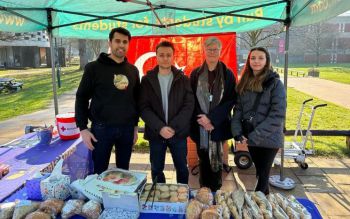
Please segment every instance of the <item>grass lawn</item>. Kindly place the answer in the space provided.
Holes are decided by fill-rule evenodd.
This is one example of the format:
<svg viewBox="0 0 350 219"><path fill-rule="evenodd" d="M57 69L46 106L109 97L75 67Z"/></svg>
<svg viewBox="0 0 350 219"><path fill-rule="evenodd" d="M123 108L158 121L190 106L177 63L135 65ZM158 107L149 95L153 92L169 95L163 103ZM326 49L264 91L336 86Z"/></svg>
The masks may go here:
<svg viewBox="0 0 350 219"><path fill-rule="evenodd" d="M47 68L41 69L15 70L6 70L0 71L0 77L11 77L24 82L23 89L18 92L10 94L0 94L1 101L0 102L0 121L8 119L16 116L31 113L46 108L53 99L52 88L51 69ZM62 68L61 79L61 88L57 89L58 95L78 87L82 74L82 72L78 70L78 66Z"/></svg>
<svg viewBox="0 0 350 219"><path fill-rule="evenodd" d="M319 108L315 111L315 115L313 120L311 129L328 130L350 130L349 120L350 122L350 110L325 101L321 100L298 91L292 88L288 88L288 96L287 117L286 128L289 130L295 130L302 102L307 99L312 98L315 100L308 102L314 105L325 103L329 105L325 107ZM350 155L350 151L346 148L345 137L338 137L328 136L330 137L313 136L314 144L317 155L337 157L344 157ZM302 129L306 129L308 124L309 119L306 114L302 120ZM310 107L304 108L304 112L311 112ZM285 141L291 141L291 137L287 137ZM307 147L311 147L310 141L307 145Z"/></svg>
<svg viewBox="0 0 350 219"><path fill-rule="evenodd" d="M322 66L322 65L318 68L320 71L320 78L337 82L341 83L350 84L350 65L348 64L345 64L341 65L328 65ZM313 67L311 65L307 66L307 65L293 65L289 67L289 70L301 71L306 73L307 76L308 69ZM284 68L281 66L280 66L280 67Z"/></svg>

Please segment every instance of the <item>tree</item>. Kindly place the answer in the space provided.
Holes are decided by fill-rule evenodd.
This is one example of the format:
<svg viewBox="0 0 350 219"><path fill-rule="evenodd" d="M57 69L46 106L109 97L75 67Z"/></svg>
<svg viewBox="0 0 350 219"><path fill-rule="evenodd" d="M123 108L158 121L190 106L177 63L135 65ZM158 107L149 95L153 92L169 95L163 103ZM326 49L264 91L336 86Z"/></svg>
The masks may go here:
<svg viewBox="0 0 350 219"><path fill-rule="evenodd" d="M11 41L16 39L16 37L14 33L10 32L4 32L0 31L0 41Z"/></svg>
<svg viewBox="0 0 350 219"><path fill-rule="evenodd" d="M315 65L318 67L320 63L320 56L326 52L327 44L330 44L332 40L335 36L336 32L332 27L332 25L325 23L319 23L302 27L298 27L293 29L293 33L295 36L295 42L300 46L293 44L293 46L302 47L304 52L310 53L315 55Z"/></svg>
<svg viewBox="0 0 350 219"><path fill-rule="evenodd" d="M82 70L83 70L85 66L88 62L87 45L87 40L83 39L79 39L78 43L79 45L79 51L80 61L80 65L79 69Z"/></svg>
<svg viewBox="0 0 350 219"><path fill-rule="evenodd" d="M241 41L244 47L249 50L250 49L257 46L269 47L272 45L273 41L279 34L283 32L283 26L281 25L276 25L271 28L265 29L261 29L244 33L243 33L236 37L239 38Z"/></svg>
<svg viewBox="0 0 350 219"><path fill-rule="evenodd" d="M89 40L88 42L88 46L93 50L95 58L98 57L101 51L102 45L102 41L100 40Z"/></svg>

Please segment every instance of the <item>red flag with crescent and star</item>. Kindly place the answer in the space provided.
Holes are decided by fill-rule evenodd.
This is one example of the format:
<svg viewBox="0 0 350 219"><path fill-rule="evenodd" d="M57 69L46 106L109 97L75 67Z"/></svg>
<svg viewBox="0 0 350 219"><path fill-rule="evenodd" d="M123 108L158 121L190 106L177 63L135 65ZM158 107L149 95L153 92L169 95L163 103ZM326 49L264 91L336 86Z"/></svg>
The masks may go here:
<svg viewBox="0 0 350 219"><path fill-rule="evenodd" d="M222 44L222 49L220 58L234 73L237 77L236 34L234 33L226 33L224 34L210 34L202 35L180 36L160 36L138 37L133 37L130 42L129 49L127 56L129 62L135 65L139 69L140 75L144 75L149 70L153 68L157 64L155 56L156 56L155 50L158 43L165 40L170 41L175 45L175 59L174 64L177 68L181 68L185 73L187 75L189 75L193 69L201 65L204 59L203 43L207 37L214 36L221 40Z"/></svg>

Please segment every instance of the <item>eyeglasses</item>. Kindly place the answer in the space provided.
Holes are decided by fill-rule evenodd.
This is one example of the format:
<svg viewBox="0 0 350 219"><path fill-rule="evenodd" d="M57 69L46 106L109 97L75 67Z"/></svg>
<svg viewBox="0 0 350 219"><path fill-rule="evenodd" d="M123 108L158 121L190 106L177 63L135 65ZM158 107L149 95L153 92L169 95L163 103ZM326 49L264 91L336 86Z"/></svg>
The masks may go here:
<svg viewBox="0 0 350 219"><path fill-rule="evenodd" d="M218 49L210 49L206 48L205 50L208 52L215 53L217 53L221 50L217 48Z"/></svg>

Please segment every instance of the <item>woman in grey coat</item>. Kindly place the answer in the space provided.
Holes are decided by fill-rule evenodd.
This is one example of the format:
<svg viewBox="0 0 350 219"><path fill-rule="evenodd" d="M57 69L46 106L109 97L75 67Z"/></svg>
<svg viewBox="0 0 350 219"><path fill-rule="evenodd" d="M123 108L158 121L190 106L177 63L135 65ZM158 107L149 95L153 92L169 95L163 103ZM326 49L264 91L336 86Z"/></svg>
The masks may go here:
<svg viewBox="0 0 350 219"><path fill-rule="evenodd" d="M266 49L259 47L250 50L245 66L242 77L236 88L238 95L234 116L231 123L232 132L234 139L245 146L247 146L256 169L256 175L258 180L255 191L260 191L269 195L269 188L268 183L270 170L278 149L283 147L284 141L283 127L284 127L286 108L286 96L283 83L279 79L279 75L272 71L270 64L270 55Z"/></svg>

